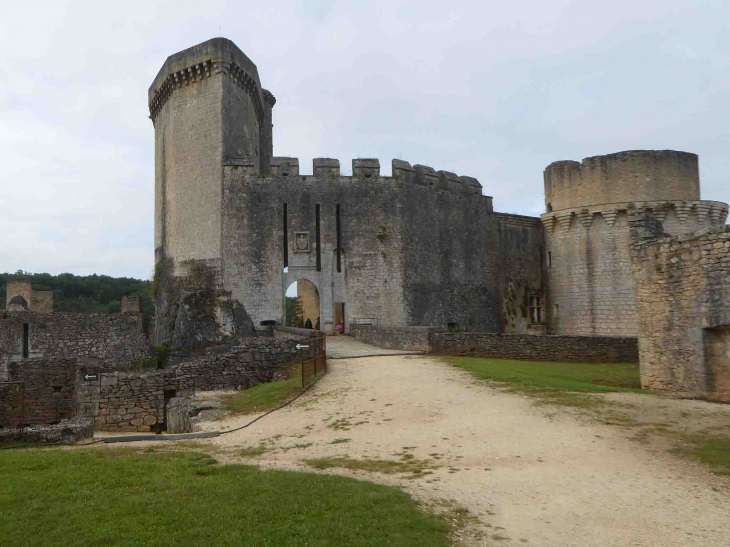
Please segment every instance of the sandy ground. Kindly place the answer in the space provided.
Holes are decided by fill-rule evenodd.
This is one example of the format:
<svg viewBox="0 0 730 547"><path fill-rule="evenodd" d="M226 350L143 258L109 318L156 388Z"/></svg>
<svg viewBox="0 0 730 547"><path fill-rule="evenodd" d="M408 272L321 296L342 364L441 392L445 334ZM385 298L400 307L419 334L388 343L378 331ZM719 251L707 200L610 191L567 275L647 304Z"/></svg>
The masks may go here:
<svg viewBox="0 0 730 547"><path fill-rule="evenodd" d="M580 411L564 407L535 405L534 399L493 388L436 359L417 356L394 356L331 360L328 373L313 389L288 407L266 417L249 428L211 440L218 459L227 462L247 462L266 467L312 471L305 459L337 457L402 461L405 453L438 467L420 478L334 469L324 471L402 487L415 498L431 507L464 507L480 519L466 528L458 542L469 545L611 546L726 546L730 544L730 480L710 474L703 466L667 453L664 447L636 437L636 429L608 425ZM687 415L700 416L694 430L730 423L730 407L700 402L669 400L654 396L616 394L608 397L660 427ZM203 423L206 430L228 429L250 421L252 416ZM328 352L347 355L349 339L345 337L334 343L328 342ZM262 447L267 451L256 456L245 450ZM368 350L358 344L357 352Z"/></svg>

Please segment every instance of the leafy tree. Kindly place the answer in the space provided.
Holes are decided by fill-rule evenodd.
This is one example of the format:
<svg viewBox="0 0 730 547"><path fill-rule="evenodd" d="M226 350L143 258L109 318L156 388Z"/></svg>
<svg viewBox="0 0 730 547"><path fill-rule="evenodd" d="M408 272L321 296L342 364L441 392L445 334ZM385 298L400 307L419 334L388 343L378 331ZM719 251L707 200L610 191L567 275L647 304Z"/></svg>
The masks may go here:
<svg viewBox="0 0 730 547"><path fill-rule="evenodd" d="M291 326L296 316L296 311L297 297L286 297L286 325Z"/></svg>
<svg viewBox="0 0 730 547"><path fill-rule="evenodd" d="M154 305L151 298L150 288L151 282L132 278L115 278L103 275L78 276L68 273L63 273L55 276L47 273L34 274L20 270L12 274L8 273L0 274L0 309L4 309L6 302L6 285L8 280L23 278L30 279L33 290L40 291L54 291L54 311L85 313L120 313L122 296L141 296L143 313L150 315L154 315Z"/></svg>

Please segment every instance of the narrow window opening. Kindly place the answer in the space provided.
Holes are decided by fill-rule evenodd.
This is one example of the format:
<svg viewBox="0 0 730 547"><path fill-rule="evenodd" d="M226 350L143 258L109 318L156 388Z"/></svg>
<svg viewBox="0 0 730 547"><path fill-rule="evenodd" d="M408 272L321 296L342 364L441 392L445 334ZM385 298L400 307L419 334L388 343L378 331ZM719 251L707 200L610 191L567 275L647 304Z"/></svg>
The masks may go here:
<svg viewBox="0 0 730 547"><path fill-rule="evenodd" d="M288 207L287 203L283 203L283 243L284 263L284 267L287 268L288 266Z"/></svg>
<svg viewBox="0 0 730 547"><path fill-rule="evenodd" d="M553 318L558 318L559 316L559 305L557 304L556 303L553 307Z"/></svg>
<svg viewBox="0 0 730 547"><path fill-rule="evenodd" d="M552 268L552 254L549 250L547 253L547 259L549 269L551 266Z"/></svg>
<svg viewBox="0 0 730 547"><path fill-rule="evenodd" d="M543 301L542 297L538 296L529 296L529 300L530 318L532 324L538 324L542 323L543 313Z"/></svg>
<svg viewBox="0 0 730 547"><path fill-rule="evenodd" d="M336 226L337 252L336 259L337 273L341 272L341 231L341 209L340 204L336 204Z"/></svg>
<svg viewBox="0 0 730 547"><path fill-rule="evenodd" d="M24 322L23 327L23 339L22 354L23 358L29 358L29 324Z"/></svg>
<svg viewBox="0 0 730 547"><path fill-rule="evenodd" d="M316 204L315 209L316 236L316 271L321 271L321 262L320 225L320 204Z"/></svg>

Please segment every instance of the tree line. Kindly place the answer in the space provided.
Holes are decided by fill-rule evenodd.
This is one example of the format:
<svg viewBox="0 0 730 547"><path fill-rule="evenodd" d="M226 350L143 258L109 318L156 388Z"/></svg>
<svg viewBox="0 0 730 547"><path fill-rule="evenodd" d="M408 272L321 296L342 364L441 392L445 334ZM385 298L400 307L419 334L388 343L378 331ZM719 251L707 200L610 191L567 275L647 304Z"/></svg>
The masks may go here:
<svg viewBox="0 0 730 547"><path fill-rule="evenodd" d="M34 274L20 270L14 273L6 273L0 274L0 308L5 310L6 300L6 286L8 280L19 279L30 279L33 291L54 291L54 311L82 313L119 313L121 308L121 297L126 296L141 296L143 312L150 315L154 315L154 306L151 296L151 281L123 277L119 278L95 274L87 276L78 276L68 273L53 275L46 273L40 273Z"/></svg>

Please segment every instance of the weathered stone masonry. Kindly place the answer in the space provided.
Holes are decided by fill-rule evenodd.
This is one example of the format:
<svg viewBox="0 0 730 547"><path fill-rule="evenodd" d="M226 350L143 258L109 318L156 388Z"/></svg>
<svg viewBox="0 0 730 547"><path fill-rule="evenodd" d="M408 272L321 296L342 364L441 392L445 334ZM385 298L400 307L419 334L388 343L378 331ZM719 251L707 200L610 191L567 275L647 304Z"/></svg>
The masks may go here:
<svg viewBox="0 0 730 547"><path fill-rule="evenodd" d="M77 415L94 418L95 429L109 431L134 431L143 432L164 430L167 420L167 406L173 397L189 396L195 391L226 389L246 389L262 383L282 380L288 377L288 369L292 364L314 356L315 347L312 343L308 349L297 350L296 345L308 339L294 334L292 337L252 338L222 354L210 352L206 357L190 361L172 368L149 373L99 372L88 366L79 369L76 382L76 401ZM86 375L96 376L91 382L84 379Z"/></svg>
<svg viewBox="0 0 730 547"><path fill-rule="evenodd" d="M331 333L337 310L343 303L346 329L355 317L376 317L383 323L403 325L453 325L497 331L523 332L531 328L526 306L528 294L542 294L541 265L542 228L537 219L493 213L491 197L484 196L477 180L394 159L391 177L381 176L378 159L354 159L350 178L341 176L339 160L315 158L312 176L300 176L297 158L273 157L271 122L274 96L261 88L256 66L229 40L214 39L169 57L149 90L151 116L155 129L156 155L155 259L176 277L186 277L191 264L199 262L215 272L213 289L229 293L232 302L244 309L256 327L284 322L284 291L299 278L314 283L320 296L320 325ZM157 297L157 341L174 339L175 297L163 291Z"/></svg>
<svg viewBox="0 0 730 547"><path fill-rule="evenodd" d="M636 336L638 332L637 312L634 307L634 282L631 270L629 212L638 207L648 210L664 224L665 230L675 236L715 226L723 226L728 213L728 204L701 200L697 155L667 150L663 151L630 151L584 159L582 163L571 161L556 162L547 167L544 174L546 211L541 218L545 228L546 251L545 264L547 293L546 308L550 334L621 336Z"/></svg>
<svg viewBox="0 0 730 547"><path fill-rule="evenodd" d="M509 359L539 361L616 363L637 362L639 358L636 338L616 337L548 336L518 335L474 332L470 333L439 332L431 335L431 347L434 352L441 353L500 359Z"/></svg>
<svg viewBox="0 0 730 547"><path fill-rule="evenodd" d="M631 248L639 327L642 386L669 393L730 402L730 232L724 226L690 235L671 237L664 233L662 224L642 210L635 210L631 217L633 244Z"/></svg>
<svg viewBox="0 0 730 547"><path fill-rule="evenodd" d="M136 365L146 359L154 358L155 354L142 330L142 314L88 314L58 313L38 314L30 312L5 312L0 317L0 381L7 363L17 360L22 367L28 361L23 359L24 339L27 332L28 356L30 360L38 358L92 358L103 362L108 369L123 370Z"/></svg>

